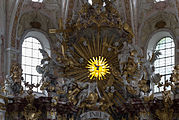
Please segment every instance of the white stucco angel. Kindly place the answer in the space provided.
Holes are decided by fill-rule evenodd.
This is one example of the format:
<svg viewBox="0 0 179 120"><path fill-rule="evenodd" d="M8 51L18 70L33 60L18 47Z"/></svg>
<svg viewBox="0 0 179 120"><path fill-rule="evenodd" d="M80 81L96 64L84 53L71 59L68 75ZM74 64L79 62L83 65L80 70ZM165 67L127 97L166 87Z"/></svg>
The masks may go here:
<svg viewBox="0 0 179 120"><path fill-rule="evenodd" d="M83 89L80 93L78 97L78 101L79 100L77 105L81 105L79 104L84 101L90 94L91 93L95 93L96 91L98 95L101 99L101 95L97 86L97 83L96 82L92 83L87 82L83 83L79 82L77 83L79 87Z"/></svg>
<svg viewBox="0 0 179 120"><path fill-rule="evenodd" d="M144 68L146 71L146 75L149 80L155 83L158 83L159 82L161 78L160 74L155 74L154 71L155 73L154 63L158 58L161 54L159 51L153 51L152 56L149 56L149 59L145 60L147 59L143 59L144 67Z"/></svg>
<svg viewBox="0 0 179 120"><path fill-rule="evenodd" d="M7 75L6 74L5 84L4 88L5 86L5 93L3 94L8 95L13 95L13 91L11 87L13 86L14 82L12 79L12 74L11 76Z"/></svg>

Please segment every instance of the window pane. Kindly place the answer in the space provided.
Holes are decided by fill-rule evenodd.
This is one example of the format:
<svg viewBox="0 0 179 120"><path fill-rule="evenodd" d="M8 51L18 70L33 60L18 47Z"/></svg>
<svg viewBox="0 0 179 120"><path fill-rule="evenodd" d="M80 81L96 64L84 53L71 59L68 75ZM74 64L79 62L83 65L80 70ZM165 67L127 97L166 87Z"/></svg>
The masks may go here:
<svg viewBox="0 0 179 120"><path fill-rule="evenodd" d="M26 73L26 82L32 83L31 82L31 75L27 75Z"/></svg>
<svg viewBox="0 0 179 120"><path fill-rule="evenodd" d="M166 49L166 57L168 57L172 56L172 49Z"/></svg>
<svg viewBox="0 0 179 120"><path fill-rule="evenodd" d="M27 74L31 74L32 73L31 70L31 66L26 66L25 65L26 69L25 73Z"/></svg>
<svg viewBox="0 0 179 120"><path fill-rule="evenodd" d="M172 64L175 64L175 58L174 57L170 58L172 59Z"/></svg>
<svg viewBox="0 0 179 120"><path fill-rule="evenodd" d="M164 44L166 41L166 39L165 38L161 39L158 43L159 44Z"/></svg>
<svg viewBox="0 0 179 120"><path fill-rule="evenodd" d="M172 44L172 47L176 47L175 46L174 42L170 43Z"/></svg>
<svg viewBox="0 0 179 120"><path fill-rule="evenodd" d="M25 60L25 61L22 62L22 64L31 66L32 62L32 58L21 56L26 59Z"/></svg>
<svg viewBox="0 0 179 120"><path fill-rule="evenodd" d="M160 58L164 58L165 56L165 54L166 50L160 50L161 54L159 57Z"/></svg>
<svg viewBox="0 0 179 120"><path fill-rule="evenodd" d="M173 70L173 66L167 66L166 69L166 74L171 74Z"/></svg>
<svg viewBox="0 0 179 120"><path fill-rule="evenodd" d="M32 74L35 75L39 75L36 70L36 67L32 67Z"/></svg>
<svg viewBox="0 0 179 120"><path fill-rule="evenodd" d="M41 53L40 52L38 53L39 57L37 57L42 59L43 57Z"/></svg>
<svg viewBox="0 0 179 120"><path fill-rule="evenodd" d="M172 58L170 57L168 58L166 58L166 66L171 65L172 65Z"/></svg>
<svg viewBox="0 0 179 120"><path fill-rule="evenodd" d="M33 50L33 56L34 58L38 58L39 56L39 52L37 50Z"/></svg>
<svg viewBox="0 0 179 120"><path fill-rule="evenodd" d="M160 71L157 67L155 70L155 73L160 73Z"/></svg>
<svg viewBox="0 0 179 120"><path fill-rule="evenodd" d="M159 59L159 61L160 63L158 67L165 66L166 60L164 59Z"/></svg>
<svg viewBox="0 0 179 120"><path fill-rule="evenodd" d="M36 66L40 64L38 59L33 59L32 61L32 65L36 67Z"/></svg>
<svg viewBox="0 0 179 120"><path fill-rule="evenodd" d="M26 71L26 68L23 64L22 67L23 73L27 72Z"/></svg>
<svg viewBox="0 0 179 120"><path fill-rule="evenodd" d="M158 70L160 70L160 74L163 75L165 75L166 71L165 67L163 67Z"/></svg>
<svg viewBox="0 0 179 120"><path fill-rule="evenodd" d="M171 56L174 56L175 52L175 48L173 48L175 47L171 48L172 53L171 51Z"/></svg>
<svg viewBox="0 0 179 120"><path fill-rule="evenodd" d="M155 0L154 3L161 2L162 1L166 1L164 0Z"/></svg>
<svg viewBox="0 0 179 120"><path fill-rule="evenodd" d="M30 42L23 42L26 44L24 45L23 46L24 49L27 48L31 49L32 47L32 43Z"/></svg>
<svg viewBox="0 0 179 120"><path fill-rule="evenodd" d="M170 37L166 37L166 43L170 43L168 42L172 43L173 41Z"/></svg>
<svg viewBox="0 0 179 120"><path fill-rule="evenodd" d="M33 49L37 49L41 48L41 45L38 43L34 43L33 45Z"/></svg>
<svg viewBox="0 0 179 120"><path fill-rule="evenodd" d="M172 75L166 75L166 79L169 80L171 76Z"/></svg>
<svg viewBox="0 0 179 120"><path fill-rule="evenodd" d="M24 48L22 48L22 55L25 56L26 54L26 49Z"/></svg>
<svg viewBox="0 0 179 120"><path fill-rule="evenodd" d="M44 1L42 0L32 0L33 2L37 2L42 3Z"/></svg>
<svg viewBox="0 0 179 120"><path fill-rule="evenodd" d="M154 87L154 91L158 91L158 88L156 84Z"/></svg>
<svg viewBox="0 0 179 120"><path fill-rule="evenodd" d="M167 43L166 48L171 48L172 47L172 43L170 42L171 43Z"/></svg>
<svg viewBox="0 0 179 120"><path fill-rule="evenodd" d="M32 49L26 48L25 56L31 57L32 55Z"/></svg>
<svg viewBox="0 0 179 120"><path fill-rule="evenodd" d="M22 57L22 64L25 64L26 62L26 57Z"/></svg>
<svg viewBox="0 0 179 120"><path fill-rule="evenodd" d="M166 45L167 44L160 44L159 47L159 49L165 49Z"/></svg>

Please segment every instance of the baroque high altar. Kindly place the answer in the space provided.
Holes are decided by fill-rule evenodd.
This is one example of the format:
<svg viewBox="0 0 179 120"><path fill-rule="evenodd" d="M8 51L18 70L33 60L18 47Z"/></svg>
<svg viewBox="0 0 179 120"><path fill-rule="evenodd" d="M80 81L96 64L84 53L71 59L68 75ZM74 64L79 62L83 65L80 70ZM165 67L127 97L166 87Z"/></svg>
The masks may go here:
<svg viewBox="0 0 179 120"><path fill-rule="evenodd" d="M11 74L7 77L3 87L1 89L0 120L6 119L9 120L140 120L171 120L179 118L179 107L177 98L171 98L179 92L178 86L179 78L179 65L175 66L173 73L170 79L165 81L163 84L159 82L161 77L160 75L154 73L154 62L161 53L155 50L149 60L144 57L143 52L139 47L133 44L133 33L129 25L122 21L118 12L113 5L112 0L93 0L92 6L86 2L78 13L78 18L68 19L64 26L62 18L59 21L59 29L49 29L49 33L58 35L60 44L58 48L52 51L52 56L49 56L47 52L41 49L40 50L43 56L43 58L40 65L36 67L39 74L42 74L41 84L30 84L23 81L22 74L22 70L20 64L13 64L11 67ZM158 84L158 87L165 87L160 100L151 93L151 84ZM47 92L47 96L41 97L35 96L32 91L35 87ZM25 91L22 86L23 82L28 89ZM171 90L166 89L170 86Z"/></svg>

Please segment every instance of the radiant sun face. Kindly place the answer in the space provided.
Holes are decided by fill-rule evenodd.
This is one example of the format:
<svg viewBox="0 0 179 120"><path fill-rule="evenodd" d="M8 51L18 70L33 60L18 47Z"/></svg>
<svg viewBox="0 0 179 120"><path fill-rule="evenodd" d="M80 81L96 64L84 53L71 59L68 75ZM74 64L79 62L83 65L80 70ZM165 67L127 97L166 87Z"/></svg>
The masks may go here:
<svg viewBox="0 0 179 120"><path fill-rule="evenodd" d="M103 59L105 58L100 56L98 57L93 57L93 59L91 59L88 61L89 65L88 63L87 67L90 73L89 77L91 78L89 79L97 78L99 80L103 80L105 77L105 75L110 73L109 70L110 67L109 66L107 63L106 59Z"/></svg>

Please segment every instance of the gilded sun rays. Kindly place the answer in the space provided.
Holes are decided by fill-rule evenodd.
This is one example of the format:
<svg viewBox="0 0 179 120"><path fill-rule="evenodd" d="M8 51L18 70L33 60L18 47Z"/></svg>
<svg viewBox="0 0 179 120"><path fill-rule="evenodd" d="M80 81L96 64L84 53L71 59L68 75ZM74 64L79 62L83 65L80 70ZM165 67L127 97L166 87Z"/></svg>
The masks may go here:
<svg viewBox="0 0 179 120"><path fill-rule="evenodd" d="M83 82L91 80L104 80L108 78L110 74L111 66L117 64L118 64L117 58L117 54L114 54L114 50L109 48L113 42L114 41L114 37L113 36L109 37L105 36L101 37L102 36L98 33L97 35L92 35L91 38L85 38L83 37L81 38L73 44L73 46L74 50L72 51L71 52L74 59L73 60L75 65L76 66L71 69L68 69L67 74L74 78L78 81L81 82Z"/></svg>

